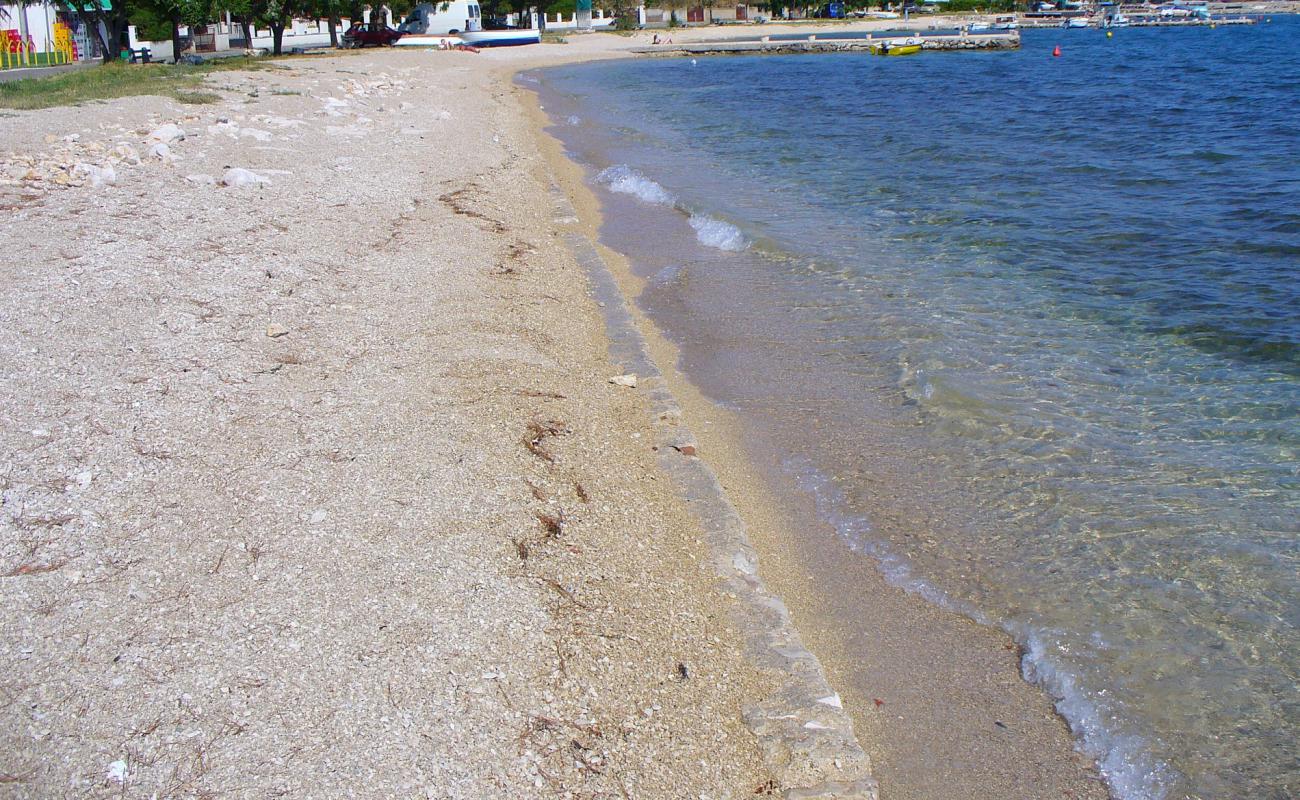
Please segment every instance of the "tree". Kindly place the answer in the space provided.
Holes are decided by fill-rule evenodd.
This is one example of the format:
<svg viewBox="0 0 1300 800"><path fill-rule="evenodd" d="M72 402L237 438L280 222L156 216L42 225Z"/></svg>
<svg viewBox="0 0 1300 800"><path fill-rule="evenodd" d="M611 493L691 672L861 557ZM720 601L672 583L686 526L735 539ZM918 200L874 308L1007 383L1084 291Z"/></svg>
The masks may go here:
<svg viewBox="0 0 1300 800"><path fill-rule="evenodd" d="M345 12L351 13L352 0L308 0L307 10L314 18L327 20L331 46L337 48L339 44L338 35L338 27L341 23L341 18Z"/></svg>
<svg viewBox="0 0 1300 800"><path fill-rule="evenodd" d="M677 14L677 10L685 7L685 0L661 0L659 5L670 14L669 26L674 27L681 23Z"/></svg>
<svg viewBox="0 0 1300 800"><path fill-rule="evenodd" d="M80 0L56 0L58 6L70 13L75 15L100 44L103 63L108 64L115 60L124 41L129 19L127 8L123 0L91 0L87 3Z"/></svg>
<svg viewBox="0 0 1300 800"><path fill-rule="evenodd" d="M216 18L219 12L213 5L211 0L130 0L128 7L129 15L141 38L154 41L170 37L174 61L179 61L182 51L180 29L182 25L190 27L205 24Z"/></svg>
<svg viewBox="0 0 1300 800"><path fill-rule="evenodd" d="M251 24L254 18L252 0L224 0L221 10L229 12L232 18L240 23L245 47L248 48L252 46L252 37Z"/></svg>
<svg viewBox="0 0 1300 800"><path fill-rule="evenodd" d="M284 30L297 12L301 10L295 0L251 0L251 14L258 23L270 28L272 32L273 42L273 55L282 55L282 43Z"/></svg>

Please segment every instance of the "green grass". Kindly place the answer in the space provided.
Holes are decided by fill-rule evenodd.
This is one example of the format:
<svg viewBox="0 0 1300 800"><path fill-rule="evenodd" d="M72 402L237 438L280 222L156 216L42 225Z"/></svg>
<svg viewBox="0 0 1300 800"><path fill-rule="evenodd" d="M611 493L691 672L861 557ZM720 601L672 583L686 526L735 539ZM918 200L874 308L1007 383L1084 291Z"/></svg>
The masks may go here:
<svg viewBox="0 0 1300 800"><path fill-rule="evenodd" d="M28 78L0 84L0 107L26 110L79 104L92 101L139 95L158 95L172 98L186 104L205 104L219 102L220 95L201 90L204 76L215 72L283 68L265 59L225 58L199 65L125 64L119 63L85 68L48 77Z"/></svg>

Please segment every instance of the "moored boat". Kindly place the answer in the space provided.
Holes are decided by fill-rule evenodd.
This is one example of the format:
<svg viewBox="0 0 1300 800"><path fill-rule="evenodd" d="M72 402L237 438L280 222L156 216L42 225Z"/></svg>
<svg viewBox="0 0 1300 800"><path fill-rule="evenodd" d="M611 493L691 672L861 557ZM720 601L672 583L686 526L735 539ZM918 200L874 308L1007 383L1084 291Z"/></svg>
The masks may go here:
<svg viewBox="0 0 1300 800"><path fill-rule="evenodd" d="M472 46L478 47L511 46L531 44L536 44L540 42L540 30L535 28L509 28L502 29L467 31L460 34L460 38Z"/></svg>
<svg viewBox="0 0 1300 800"><path fill-rule="evenodd" d="M918 54L922 49L922 44L910 40L904 43L885 41L870 47L870 51L873 55L890 56L900 56Z"/></svg>

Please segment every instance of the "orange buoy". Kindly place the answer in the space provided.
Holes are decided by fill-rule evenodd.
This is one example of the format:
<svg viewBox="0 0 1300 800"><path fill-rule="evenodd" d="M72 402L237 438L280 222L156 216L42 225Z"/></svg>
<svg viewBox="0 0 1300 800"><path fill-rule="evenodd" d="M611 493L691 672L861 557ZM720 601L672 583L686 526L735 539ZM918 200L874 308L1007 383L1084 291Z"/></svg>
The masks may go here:
<svg viewBox="0 0 1300 800"><path fill-rule="evenodd" d="M1061 49L1058 43L1055 47L1052 53L1052 57L1061 57Z"/></svg>

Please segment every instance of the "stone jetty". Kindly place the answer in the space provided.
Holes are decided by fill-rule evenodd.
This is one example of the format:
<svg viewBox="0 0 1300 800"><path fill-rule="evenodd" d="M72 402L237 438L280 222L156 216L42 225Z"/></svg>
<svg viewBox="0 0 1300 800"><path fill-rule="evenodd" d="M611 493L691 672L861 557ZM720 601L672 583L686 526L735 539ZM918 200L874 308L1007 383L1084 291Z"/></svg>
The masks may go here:
<svg viewBox="0 0 1300 800"><path fill-rule="evenodd" d="M824 38L813 35L797 39L743 39L706 42L689 42L678 44L663 44L632 49L634 53L661 56L739 55L744 54L787 54L866 51L888 41L891 47L920 42L925 50L963 50L1016 49L1020 47L1020 37L1018 31L997 31L977 34L935 34L931 33L868 38Z"/></svg>

